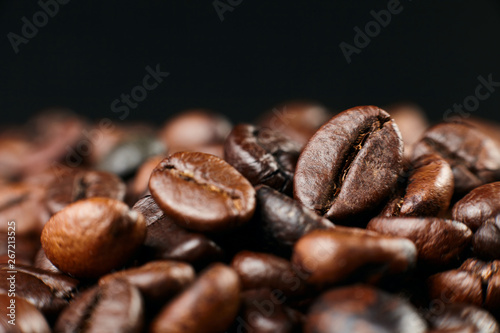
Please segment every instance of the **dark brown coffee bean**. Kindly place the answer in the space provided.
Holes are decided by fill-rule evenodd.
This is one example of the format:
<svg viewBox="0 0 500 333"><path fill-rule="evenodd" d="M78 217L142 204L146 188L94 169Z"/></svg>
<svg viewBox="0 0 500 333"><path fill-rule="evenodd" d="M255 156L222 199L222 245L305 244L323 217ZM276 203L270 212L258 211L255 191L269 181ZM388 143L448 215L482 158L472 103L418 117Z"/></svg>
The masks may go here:
<svg viewBox="0 0 500 333"><path fill-rule="evenodd" d="M43 249L48 259L63 272L79 277L98 277L124 264L143 242L146 232L146 224L143 216L134 210L130 210L128 206L122 202L106 198L92 198L81 200L69 205L59 212L52 216L43 229L41 240Z"/></svg>
<svg viewBox="0 0 500 333"><path fill-rule="evenodd" d="M467 260L461 265L459 269L467 272L480 279L483 287L482 289L484 302L484 307L491 309L500 309L500 261L496 260L489 262L485 262L472 258Z"/></svg>
<svg viewBox="0 0 500 333"><path fill-rule="evenodd" d="M332 113L318 103L305 101L289 101L275 107L262 116L258 122L259 126L270 129L273 131L283 133L302 146L305 145L312 135L327 121L332 117Z"/></svg>
<svg viewBox="0 0 500 333"><path fill-rule="evenodd" d="M8 233L0 233L0 256L5 256L8 260L3 263L8 263L9 257L9 249L11 250L11 257L13 257L12 251L15 250L15 262L19 263L23 262L29 265L31 265L33 262L37 252L40 248L40 239L38 233L33 235L32 234L23 236L19 235L15 235L11 232L10 237ZM9 248L9 239L11 245ZM9 222L3 222L6 224ZM9 262L13 264L14 262Z"/></svg>
<svg viewBox="0 0 500 333"><path fill-rule="evenodd" d="M327 333L331 332L348 333L357 332L362 333L367 332L398 332L405 333L410 332L415 333L420 332L425 333L427 327L426 322L421 318L416 310L410 303L403 299L371 287L360 285L355 285L331 290L323 294L315 301L310 310L304 332L311 333Z"/></svg>
<svg viewBox="0 0 500 333"><path fill-rule="evenodd" d="M426 263L436 265L447 264L454 260L458 259L458 256L471 241L472 237L472 232L467 226L459 222L455 221L437 218L387 217L389 218L375 218L371 220L366 229L375 231L385 235L407 238L411 240L416 246L418 254L418 259Z"/></svg>
<svg viewBox="0 0 500 333"><path fill-rule="evenodd" d="M0 294L0 332L19 333L50 333L51 331L49 326L44 316L37 308L27 301L18 297L10 297L6 294Z"/></svg>
<svg viewBox="0 0 500 333"><path fill-rule="evenodd" d="M128 193L127 197L130 198L130 201L136 202L139 198L149 194L149 190L148 186L150 177L152 172L155 168L166 156L161 155L157 155L150 158L140 166L133 180L128 189Z"/></svg>
<svg viewBox="0 0 500 333"><path fill-rule="evenodd" d="M473 248L473 252L478 256L482 258L491 259L500 259L500 214L495 217L496 218L491 218L483 223L475 233L472 242Z"/></svg>
<svg viewBox="0 0 500 333"><path fill-rule="evenodd" d="M480 277L466 271L460 270L451 270L433 275L428 279L428 284L429 294L432 299L437 300L445 301L448 303L460 303L462 302L481 306L483 302L482 287L482 282Z"/></svg>
<svg viewBox="0 0 500 333"><path fill-rule="evenodd" d="M127 282L123 280L114 280L110 283L90 289L85 292L65 309L56 322L54 332L67 333L80 332L84 333L97 332L137 333L141 332L143 321L143 301L138 290Z"/></svg>
<svg viewBox="0 0 500 333"><path fill-rule="evenodd" d="M245 124L241 124L234 127L232 131L226 139L224 147L224 159L234 167L254 185L263 184L267 185L282 192L291 194L293 187L293 176L297 160L300 153L301 147L290 139L278 132L273 131L267 128L258 128L254 126Z"/></svg>
<svg viewBox="0 0 500 333"><path fill-rule="evenodd" d="M243 290L267 288L271 290L278 290L282 292L286 295L303 295L307 290L305 280L308 275L301 275L301 272L295 271L290 261L270 254L245 251L243 251L234 256L230 266L239 274L241 285Z"/></svg>
<svg viewBox="0 0 500 333"><path fill-rule="evenodd" d="M252 222L251 229L252 227L255 239L263 239L263 248L289 257L293 246L300 237L313 230L334 228L334 225L330 221L316 214L299 203L271 188L264 185L256 187L257 199L257 206L256 217Z"/></svg>
<svg viewBox="0 0 500 333"><path fill-rule="evenodd" d="M432 329L429 333L479 333L500 333L500 327L493 316L486 311L476 306L464 304L449 304L439 309L439 315L430 316L429 320L431 325Z"/></svg>
<svg viewBox="0 0 500 333"><path fill-rule="evenodd" d="M255 209L255 191L251 184L235 169L225 161L215 156L196 152L180 152L172 155L161 162L152 173L149 185L152 196L159 206L181 226L190 229L200 231L218 231L230 229L243 224L251 218Z"/></svg>
<svg viewBox="0 0 500 333"><path fill-rule="evenodd" d="M500 214L500 182L493 183L489 183L474 189L453 206L452 215L453 219L465 223L471 230L475 231L487 220Z"/></svg>
<svg viewBox="0 0 500 333"><path fill-rule="evenodd" d="M133 209L143 214L146 220L147 230L142 252L143 256L148 260L153 259L166 259L190 262L196 265L202 265L222 258L222 249L213 241L203 234L190 231L179 226L159 208L151 196L146 196L138 201L134 206Z"/></svg>
<svg viewBox="0 0 500 333"><path fill-rule="evenodd" d="M163 304L169 299L183 290L193 282L195 278L195 273L193 268L189 265L185 263L173 261L152 261L142 266L120 271L103 276L99 280L99 285L110 284L114 283L118 279L123 279L132 285L138 288L147 303L150 302Z"/></svg>
<svg viewBox="0 0 500 333"><path fill-rule="evenodd" d="M413 155L414 160L425 154L436 153L442 156L450 165L454 174L455 194L460 196L481 185L500 179L500 146L488 136L472 126L462 123L441 123L428 129L421 140L415 145Z"/></svg>
<svg viewBox="0 0 500 333"><path fill-rule="evenodd" d="M73 171L62 178L57 178L49 187L47 194L47 205L53 215L71 203L84 199L96 197L104 197L119 200L125 199L126 187L122 180L114 174L106 172L75 169Z"/></svg>
<svg viewBox="0 0 500 333"><path fill-rule="evenodd" d="M234 270L222 264L215 264L203 272L195 282L187 289L164 307L158 316L154 320L150 329L152 333L160 332L193 333L216 333L225 331L231 324L236 317L239 307L240 301L239 297L240 291L240 284L238 276Z"/></svg>
<svg viewBox="0 0 500 333"><path fill-rule="evenodd" d="M298 271L310 273L305 282L322 287L345 280L352 275L364 268L369 268L376 271L370 273L376 278L385 273L399 273L407 270L415 265L417 257L417 251L414 244L409 239L390 237L362 229L338 227L328 230L315 230L305 235L295 244L292 261Z"/></svg>
<svg viewBox="0 0 500 333"><path fill-rule="evenodd" d="M361 106L341 112L320 128L307 144L299 158L294 179L294 197L305 206L332 220L348 218L372 209L388 196L396 184L402 165L403 144L397 127L386 112L374 106Z"/></svg>

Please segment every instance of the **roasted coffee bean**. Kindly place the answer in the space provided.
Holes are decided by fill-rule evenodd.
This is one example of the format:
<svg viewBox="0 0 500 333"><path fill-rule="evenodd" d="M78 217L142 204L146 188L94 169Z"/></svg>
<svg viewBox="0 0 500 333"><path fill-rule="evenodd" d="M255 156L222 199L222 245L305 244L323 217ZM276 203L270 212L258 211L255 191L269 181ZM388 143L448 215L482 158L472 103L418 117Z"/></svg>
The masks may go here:
<svg viewBox="0 0 500 333"><path fill-rule="evenodd" d="M413 161L421 156L432 153L440 154L450 165L454 174L455 195L460 196L481 185L500 179L500 146L486 134L471 126L463 123L442 123L432 127L426 131L422 139L415 145L413 155Z"/></svg>
<svg viewBox="0 0 500 333"><path fill-rule="evenodd" d="M27 301L18 297L11 297L6 294L0 294L0 332L19 333L50 333L51 331L49 326L44 316L37 308Z"/></svg>
<svg viewBox="0 0 500 333"><path fill-rule="evenodd" d="M43 229L41 240L43 249L47 257L57 268L66 273L79 277L91 278L100 276L115 268L122 266L138 248L143 242L146 232L146 224L143 216L134 210L130 210L128 206L122 202L106 198L92 198L78 201L66 207L51 217Z"/></svg>
<svg viewBox="0 0 500 333"><path fill-rule="evenodd" d="M279 290L286 295L304 295L308 288L304 280L307 278L307 275L302 275L301 272L295 270L290 261L270 254L246 251L242 251L235 255L231 263L231 267L239 274L242 290L267 288L271 290Z"/></svg>
<svg viewBox="0 0 500 333"><path fill-rule="evenodd" d="M468 117L470 118L460 119L460 120L473 126L479 129L480 131L485 133L493 139L499 144L500 144L500 124L489 119L485 119L472 117Z"/></svg>
<svg viewBox="0 0 500 333"><path fill-rule="evenodd" d="M452 215L453 219L465 223L471 230L475 231L487 220L500 214L500 182L494 182L475 188L453 206Z"/></svg>
<svg viewBox="0 0 500 333"><path fill-rule="evenodd" d="M480 279L483 286L483 292L484 306L491 309L500 309L500 261L496 260L491 262L485 262L475 259L468 259L458 268L469 273Z"/></svg>
<svg viewBox="0 0 500 333"><path fill-rule="evenodd" d="M145 196L134 205L133 209L141 213L145 217L147 227L145 240L143 244L143 256L147 259L166 259L190 262L196 265L202 265L222 258L222 249L213 241L203 234L189 231L179 226L159 208L151 196Z"/></svg>
<svg viewBox="0 0 500 333"><path fill-rule="evenodd" d="M279 290L272 291L268 289L259 289L246 291L241 294L242 302L239 314L229 331L237 333L241 332L264 333L291 333L296 332L300 327L300 316L296 315L295 311L283 305L285 300Z"/></svg>
<svg viewBox="0 0 500 333"><path fill-rule="evenodd" d="M240 284L238 276L234 270L222 264L215 264L202 273L194 283L187 289L164 307L152 323L150 330L153 333L159 332L166 333L170 332L183 333L216 333L225 331L231 325L237 314L240 302Z"/></svg>
<svg viewBox="0 0 500 333"><path fill-rule="evenodd" d="M143 301L139 292L134 286L123 280L117 279L110 283L89 289L67 307L59 317L55 325L54 331L62 333L85 332L100 332L135 333L141 332L143 324Z"/></svg>
<svg viewBox="0 0 500 333"><path fill-rule="evenodd" d="M132 176L143 163L149 158L156 155L165 154L166 150L165 146L159 141L153 137L145 136L138 136L130 138L114 147L99 163L96 167L100 170L109 172L125 178Z"/></svg>
<svg viewBox="0 0 500 333"><path fill-rule="evenodd" d="M416 310L410 303L403 299L372 287L360 285L354 285L328 291L315 300L309 312L304 332L311 333L328 333L333 332L344 333L393 332L410 333L426 332L427 326L425 321L421 318Z"/></svg>
<svg viewBox="0 0 500 333"><path fill-rule="evenodd" d="M309 273L306 282L321 287L340 282L363 269L371 269L366 274L371 279L376 278L385 273L397 273L405 271L414 266L417 258L417 251L414 244L409 239L390 237L362 229L338 227L330 230L315 230L305 235L295 244L292 261L298 271Z"/></svg>
<svg viewBox="0 0 500 333"><path fill-rule="evenodd" d="M464 304L449 304L439 309L439 314L437 315L430 316L429 320L432 328L429 332L430 333L496 333L500 332L500 328L494 317L486 311L476 306Z"/></svg>
<svg viewBox="0 0 500 333"><path fill-rule="evenodd" d="M0 233L0 256L4 256L8 259L4 263L8 263L9 259L12 260L10 263L14 264L14 262L19 263L23 262L29 265L31 265L33 262L37 252L40 248L40 241L39 234L22 235L14 235L11 230L11 234L5 233ZM9 256L9 250L11 250L10 255L11 259ZM11 252L14 251L15 255ZM9 244L9 239L10 241L10 247Z"/></svg>
<svg viewBox="0 0 500 333"><path fill-rule="evenodd" d="M150 158L140 166L131 184L128 189L128 197L135 202L142 196L150 194L148 186L150 177L152 172L155 168L166 156L161 155L157 155Z"/></svg>
<svg viewBox="0 0 500 333"><path fill-rule="evenodd" d="M33 267L44 270L45 271L55 273L62 273L57 267L52 264L45 254L45 253L42 248L40 248L36 255L34 260Z"/></svg>
<svg viewBox="0 0 500 333"><path fill-rule="evenodd" d="M255 191L251 184L235 169L225 161L215 156L207 154L194 152L180 152L172 155L161 162L152 173L149 185L152 197L161 209L175 220L180 226L197 231L218 231L230 229L243 224L251 218L255 209Z"/></svg>
<svg viewBox="0 0 500 333"><path fill-rule="evenodd" d="M279 132L273 131L267 128L260 128L246 124L242 124L234 127L232 131L226 139L224 147L224 159L234 167L254 185L263 184L267 185L282 192L291 194L293 187L293 175L295 170L295 166L301 149L299 145Z"/></svg>
<svg viewBox="0 0 500 333"><path fill-rule="evenodd" d="M56 178L49 186L46 202L49 209L53 215L71 203L83 199L98 197L105 197L118 200L123 200L126 192L126 187L122 180L114 174L106 172L75 169L62 178Z"/></svg>
<svg viewBox="0 0 500 333"><path fill-rule="evenodd" d="M437 218L387 217L389 218L375 218L371 220L366 229L375 231L385 235L407 238L411 240L416 246L418 254L418 259L423 262L435 265L447 264L456 259L466 246L470 244L472 237L472 232L467 226L459 222L455 221Z"/></svg>
<svg viewBox="0 0 500 333"><path fill-rule="evenodd" d="M450 302L453 303L467 303L481 306L483 302L482 287L482 282L480 277L466 271L460 270L451 270L440 273L438 273L429 277L428 282L429 295L432 299Z"/></svg>
<svg viewBox="0 0 500 333"><path fill-rule="evenodd" d="M56 314L66 306L76 293L76 289L78 285L78 281L65 275L52 273L27 266L17 265L15 267L16 273L12 274L12 266L4 264L0 266L0 294L6 294L14 292L17 298L25 299L45 314L51 316Z"/></svg>
<svg viewBox="0 0 500 333"><path fill-rule="evenodd" d="M168 148L171 153L182 151L199 151L199 147L211 146L217 144L222 144L231 130L231 125L229 121L221 115L205 110L187 110L182 113L169 120L164 126L160 133L160 137L163 142Z"/></svg>
<svg viewBox="0 0 500 333"><path fill-rule="evenodd" d="M425 216L442 216L447 211L453 194L454 184L452 171L448 163L437 154L424 155L413 162L412 169L407 172L409 176L403 190L398 193L394 196L381 214L383 216L414 216L418 217Z"/></svg>
<svg viewBox="0 0 500 333"><path fill-rule="evenodd" d="M472 242L473 247L473 251L477 256L488 259L500 259L500 214L496 216L485 221L474 234Z"/></svg>
<svg viewBox="0 0 500 333"><path fill-rule="evenodd" d="M275 107L270 111L263 115L258 122L259 126L270 129L276 132L281 132L302 146L305 145L312 135L327 121L333 116L325 107L317 103L305 101L290 101Z"/></svg>
<svg viewBox="0 0 500 333"><path fill-rule="evenodd" d="M374 106L361 106L341 112L320 128L307 144L299 158L294 179L294 197L305 206L332 220L349 218L372 209L388 196L396 184L398 176L402 169L402 161L403 145L399 131L394 123L386 112Z"/></svg>
<svg viewBox="0 0 500 333"><path fill-rule="evenodd" d="M162 304L166 301L180 292L193 282L195 278L195 274L194 270L189 264L173 261L152 261L142 266L120 271L103 276L99 280L99 285L111 284L118 280L123 279L132 285L138 288L146 302L158 303Z"/></svg>
<svg viewBox="0 0 500 333"><path fill-rule="evenodd" d="M290 255L294 245L299 238L312 230L333 228L335 226L330 221L316 214L299 203L271 188L264 185L256 187L257 199L257 206L256 215L250 227L252 228L256 239L263 239L263 243L262 248L286 256Z"/></svg>

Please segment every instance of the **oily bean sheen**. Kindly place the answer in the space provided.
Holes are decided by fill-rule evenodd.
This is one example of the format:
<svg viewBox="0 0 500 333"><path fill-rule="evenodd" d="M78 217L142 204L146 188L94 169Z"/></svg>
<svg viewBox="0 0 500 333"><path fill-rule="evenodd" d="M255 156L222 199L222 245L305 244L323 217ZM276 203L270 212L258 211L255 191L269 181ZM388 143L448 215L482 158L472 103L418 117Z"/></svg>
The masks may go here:
<svg viewBox="0 0 500 333"><path fill-rule="evenodd" d="M388 217L386 218L375 218L371 220L366 229L375 231L385 235L407 238L411 240L416 246L418 253L418 259L424 262L437 265L442 264L446 264L457 259L459 255L471 241L473 235L470 229L462 223L455 221L437 218Z"/></svg>
<svg viewBox="0 0 500 333"><path fill-rule="evenodd" d="M79 277L91 278L100 276L124 264L143 242L146 232L146 226L144 218L141 214L129 208L125 203L116 200L105 198L92 198L79 201L69 205L57 213L48 221L43 230L41 238L42 247L48 259L63 272Z"/></svg>
<svg viewBox="0 0 500 333"><path fill-rule="evenodd" d="M153 322L150 331L154 333L217 333L225 331L231 325L237 314L240 303L240 284L238 276L234 270L222 264L218 263L205 270L191 286L164 307Z"/></svg>
<svg viewBox="0 0 500 333"><path fill-rule="evenodd" d="M329 230L315 230L304 236L295 244L292 261L298 271L309 273L305 282L320 286L324 286L342 281L364 268L376 269L375 276L385 273L397 273L405 271L414 266L417 258L417 251L414 244L409 239L390 237L362 229L339 227Z"/></svg>
<svg viewBox="0 0 500 333"><path fill-rule="evenodd" d="M279 132L275 132L267 128L258 128L254 126L246 124L242 124L234 127L232 131L226 139L224 147L224 157L227 162L233 166L254 185L265 184L282 192L292 194L293 175L298 157L300 153L301 147L290 139L284 136Z"/></svg>
<svg viewBox="0 0 500 333"><path fill-rule="evenodd" d="M495 319L490 313L476 306L464 304L450 304L440 308L439 315L433 315L428 317L432 330L428 332L445 333L465 333L469 332L474 333L500 333L500 328Z"/></svg>
<svg viewBox="0 0 500 333"><path fill-rule="evenodd" d="M414 160L425 154L436 153L442 156L450 165L454 174L455 194L460 196L468 192L478 186L500 179L500 146L486 134L471 126L463 123L443 123L434 126L427 130L421 140L415 145L413 153L413 160Z"/></svg>
<svg viewBox="0 0 500 333"><path fill-rule="evenodd" d="M124 280L115 280L111 283L97 286L85 292L68 307L64 311L57 320L54 331L58 333L71 333L75 332L88 333L95 332L140 333L143 325L143 301L138 290Z"/></svg>
<svg viewBox="0 0 500 333"><path fill-rule="evenodd" d="M304 332L309 333L350 333L354 332L359 333L422 333L426 332L427 326L414 307L405 300L372 287L361 285L354 285L328 291L315 300L309 312Z"/></svg>
<svg viewBox="0 0 500 333"><path fill-rule="evenodd" d="M50 333L51 331L45 318L39 310L29 302L19 297L14 298L7 295L9 294L0 294L0 332L19 333ZM11 324L15 322L15 326ZM14 305L11 300L14 300Z"/></svg>
<svg viewBox="0 0 500 333"><path fill-rule="evenodd" d="M500 182L494 182L476 188L469 193L453 206L452 215L453 219L463 222L467 225L474 231L480 227L485 221L500 214Z"/></svg>
<svg viewBox="0 0 500 333"><path fill-rule="evenodd" d="M473 237L472 244L474 253L478 256L482 258L491 259L500 259L500 214L495 217L496 218L491 218L483 223L475 233Z"/></svg>
<svg viewBox="0 0 500 333"><path fill-rule="evenodd" d="M403 144L398 128L386 112L374 106L360 106L345 111L335 116L318 130L314 136L310 139L299 158L294 179L294 197L305 206L332 220L339 219L344 219L369 210L378 204L389 195L396 184L402 165Z"/></svg>
<svg viewBox="0 0 500 333"><path fill-rule="evenodd" d="M178 152L163 160L154 170L151 176L149 186L151 194L155 201L165 213L173 218L180 226L197 231L218 231L230 229L243 224L251 218L255 209L255 191L251 184L235 169L225 161L213 155L195 152Z"/></svg>

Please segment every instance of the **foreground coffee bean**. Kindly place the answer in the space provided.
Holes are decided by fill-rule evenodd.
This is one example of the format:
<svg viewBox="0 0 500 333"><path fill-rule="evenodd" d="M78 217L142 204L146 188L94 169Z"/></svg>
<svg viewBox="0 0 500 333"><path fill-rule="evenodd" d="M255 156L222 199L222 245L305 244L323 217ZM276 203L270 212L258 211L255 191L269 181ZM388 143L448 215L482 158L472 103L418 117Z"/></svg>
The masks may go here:
<svg viewBox="0 0 500 333"><path fill-rule="evenodd" d="M98 277L124 264L143 242L146 232L146 226L143 215L130 209L125 203L116 200L105 198L90 198L73 203L54 215L46 224L41 235L41 241L44 252L51 262L62 271L77 277L92 278Z"/></svg>
<svg viewBox="0 0 500 333"><path fill-rule="evenodd" d="M500 328L494 317L486 311L478 307L464 304L450 304L439 310L439 315L430 316L429 320L432 328L429 332L436 333L459 332L490 333L496 333L500 332Z"/></svg>
<svg viewBox="0 0 500 333"><path fill-rule="evenodd" d="M335 332L341 333L388 332L415 333L426 332L427 326L416 310L411 304L404 300L380 290L361 285L354 285L327 291L314 301L309 312L304 332L311 333L326 333Z"/></svg>
<svg viewBox="0 0 500 333"><path fill-rule="evenodd" d="M489 262L485 262L475 259L468 259L461 265L459 269L467 272L480 279L483 287L482 293L483 293L484 306L489 309L500 309L500 261L496 260Z"/></svg>
<svg viewBox="0 0 500 333"><path fill-rule="evenodd" d="M19 333L24 333L28 332L33 333L50 333L51 331L49 326L44 316L37 308L27 301L21 298L16 298L10 297L6 294L0 294L0 332ZM13 299L15 303L11 303Z"/></svg>
<svg viewBox="0 0 500 333"><path fill-rule="evenodd" d="M154 333L158 332L165 333L173 332L178 333L216 333L225 331L231 324L237 314L240 302L239 296L240 292L240 284L238 276L232 269L222 264L215 264L203 272L191 286L164 307L152 324L150 331Z"/></svg>
<svg viewBox="0 0 500 333"><path fill-rule="evenodd" d="M300 153L301 147L290 139L284 136L279 132L275 132L266 128L258 128L254 126L246 124L242 124L234 127L232 131L227 138L224 145L224 159L234 167L254 185L263 184L267 185L282 192L291 194L293 186L293 176L297 160Z"/></svg>
<svg viewBox="0 0 500 333"><path fill-rule="evenodd" d="M443 264L447 264L454 260L457 260L459 255L471 241L473 236L471 230L465 225L459 222L437 218L388 217L390 218L375 218L371 220L366 229L375 231L385 235L407 238L411 240L416 246L418 254L418 259L428 264L438 265Z"/></svg>
<svg viewBox="0 0 500 333"><path fill-rule="evenodd" d="M305 206L332 220L349 218L372 209L390 194L395 185L402 166L403 143L398 128L386 112L374 106L362 106L347 110L334 117L319 129L309 141L300 156L297 165L294 180L294 197Z"/></svg>
<svg viewBox="0 0 500 333"><path fill-rule="evenodd" d="M138 290L134 287L125 281L117 279L111 283L96 287L86 291L68 307L65 310L58 319L55 325L54 331L62 333L84 332L106 332L129 333L140 333L143 325L143 301Z"/></svg>
<svg viewBox="0 0 500 333"><path fill-rule="evenodd" d="M472 241L473 251L476 255L482 258L491 259L500 259L500 214L495 217L485 221L479 228L475 233Z"/></svg>
<svg viewBox="0 0 500 333"><path fill-rule="evenodd" d="M442 156L450 165L454 174L455 194L458 196L465 194L478 186L500 179L500 146L487 135L472 126L462 123L441 123L428 129L421 140L415 145L413 155L414 160L425 154L436 153Z"/></svg>
<svg viewBox="0 0 500 333"><path fill-rule="evenodd" d="M399 273L414 267L417 257L417 251L414 244L408 239L385 236L367 230L341 227L329 230L315 230L304 236L295 244L292 261L298 271L309 273L305 282L322 287L343 281L355 273L359 273L363 269L370 269L363 273L371 279L378 279L381 275L389 273Z"/></svg>
<svg viewBox="0 0 500 333"><path fill-rule="evenodd" d="M496 215L500 214L500 182L494 182L476 188L465 196L453 206L452 215L453 219L463 222L465 224L474 231L478 229L486 220L496 216Z"/></svg>
<svg viewBox="0 0 500 333"><path fill-rule="evenodd" d="M243 224L251 218L255 209L255 191L251 184L235 169L225 161L215 156L203 153L181 152L172 155L161 162L152 173L149 185L152 196L157 204L182 227L199 231L218 231L230 229Z"/></svg>
<svg viewBox="0 0 500 333"><path fill-rule="evenodd" d="M444 299L452 303L466 303L473 304L480 306L483 304L482 283L480 278L468 272L461 270L452 270L436 274L430 277L428 281L429 287L429 295L432 299L439 300Z"/></svg>

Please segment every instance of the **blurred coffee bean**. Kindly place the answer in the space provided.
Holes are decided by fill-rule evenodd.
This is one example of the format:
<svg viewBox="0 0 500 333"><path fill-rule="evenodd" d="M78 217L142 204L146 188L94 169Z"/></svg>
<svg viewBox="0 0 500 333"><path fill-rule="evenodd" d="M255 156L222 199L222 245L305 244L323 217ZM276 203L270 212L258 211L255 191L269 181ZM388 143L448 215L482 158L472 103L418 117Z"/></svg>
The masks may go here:
<svg viewBox="0 0 500 333"><path fill-rule="evenodd" d="M43 250L43 248L40 248L36 255L34 260L33 267L44 270L49 272L62 274L62 273L57 267L53 265L51 261L48 259Z"/></svg>
<svg viewBox="0 0 500 333"><path fill-rule="evenodd" d="M6 294L0 294L0 332L19 333L50 333L51 330L45 318L37 308L27 301L21 298L10 297Z"/></svg>
<svg viewBox="0 0 500 333"><path fill-rule="evenodd" d="M241 251L232 258L231 267L239 274L242 290L267 288L271 290L278 290L287 295L303 295L307 290L305 282L306 275L301 275L301 272L295 271L290 261L270 254L245 251Z"/></svg>
<svg viewBox="0 0 500 333"><path fill-rule="evenodd" d="M401 133L404 145L404 156L408 158L411 157L413 146L421 137L429 125L427 118L423 110L417 105L405 103L389 105L388 107L384 108L390 115L397 125Z"/></svg>
<svg viewBox="0 0 500 333"><path fill-rule="evenodd" d="M152 197L161 209L175 220L180 226L197 231L219 231L231 229L247 222L253 215L255 208L255 191L251 184L235 169L225 161L213 155L193 152L180 152L172 155L161 162L152 173L149 185Z"/></svg>
<svg viewBox="0 0 500 333"><path fill-rule="evenodd" d="M20 235L16 234L15 237L11 231L10 237L7 232L5 233L0 233L0 255L8 257L9 252L8 251L10 248L11 252L11 257L13 257L12 252L13 250L15 253L15 262L24 262L29 264L33 263L35 256L37 252L41 246L40 241L39 234ZM9 239L11 245L9 248Z"/></svg>
<svg viewBox="0 0 500 333"><path fill-rule="evenodd" d="M229 121L221 115L205 110L198 110L187 110L183 112L166 122L159 135L161 140L168 148L170 153L182 151L199 151L198 147L210 146L216 144L222 144L231 130L231 125Z"/></svg>
<svg viewBox="0 0 500 333"><path fill-rule="evenodd" d="M63 309L74 296L78 285L78 281L63 274L56 274L48 272L28 266L16 265L15 268L16 273L12 273L12 266L4 264L0 266L0 294L7 294L14 291L16 298L22 298L31 303L46 315L53 316Z"/></svg>
<svg viewBox="0 0 500 333"><path fill-rule="evenodd" d="M167 333L171 332L182 333L217 333L225 331L231 324L237 315L240 303L240 284L238 276L234 270L222 264L215 264L204 271L192 285L164 307L151 325L150 332L154 333L158 332Z"/></svg>
<svg viewBox="0 0 500 333"><path fill-rule="evenodd" d="M467 226L459 222L455 221L437 218L388 217L386 218L375 218L371 220L366 229L375 231L381 234L410 239L416 246L419 260L428 264L437 265L444 265L458 259L459 255L471 241L472 237L472 232Z"/></svg>
<svg viewBox="0 0 500 333"><path fill-rule="evenodd" d="M297 160L300 153L301 147L290 139L278 132L273 131L267 128L260 128L246 124L242 124L234 127L232 131L226 139L224 147L224 159L234 167L254 185L264 184L285 193L291 194L293 187L293 176Z"/></svg>
<svg viewBox="0 0 500 333"><path fill-rule="evenodd" d="M166 154L166 147L159 141L153 137L143 136L139 136L130 138L114 147L97 165L97 169L115 174L123 178L127 178L132 177L140 166L150 157L157 155Z"/></svg>
<svg viewBox="0 0 500 333"><path fill-rule="evenodd" d="M32 153L32 144L25 138L5 136L7 137L0 137L0 177L6 181L18 180L22 175L24 168L25 161L24 158Z"/></svg>
<svg viewBox="0 0 500 333"><path fill-rule="evenodd" d="M429 320L432 328L429 332L436 333L459 333L463 332L478 333L500 333L500 327L494 317L486 311L476 306L464 304L449 304L439 309L438 315L430 316Z"/></svg>
<svg viewBox="0 0 500 333"><path fill-rule="evenodd" d="M406 300L368 286L354 285L328 291L315 300L309 312L304 332L311 333L328 333L332 332L345 333L358 332L356 333L380 332L423 333L427 331L427 324L420 316L415 308Z"/></svg>
<svg viewBox="0 0 500 333"><path fill-rule="evenodd" d="M495 217L493 217L485 221L478 229L475 233L472 242L473 248L473 252L478 256L482 258L489 259L500 259L500 214Z"/></svg>
<svg viewBox="0 0 500 333"><path fill-rule="evenodd" d="M253 231L254 239L263 239L262 248L286 256L290 255L294 245L299 238L312 230L333 228L335 226L330 221L316 214L291 198L265 185L256 187L257 199L257 207L255 217L252 221L250 227Z"/></svg>
<svg viewBox="0 0 500 333"><path fill-rule="evenodd" d="M431 299L449 303L467 303L481 306L483 302L482 287L482 283L481 278L464 270L451 270L439 273L438 273L429 277L428 282L429 295Z"/></svg>
<svg viewBox="0 0 500 333"><path fill-rule="evenodd" d="M264 128L268 128L275 132L281 132L302 146L304 146L313 134L326 122L334 115L321 105L315 102L301 101L289 101L275 107L266 113L258 120L257 124Z"/></svg>
<svg viewBox="0 0 500 333"><path fill-rule="evenodd" d="M442 123L432 127L426 131L422 139L415 145L413 153L413 161L425 154L436 153L442 156L450 165L454 174L455 194L458 196L465 194L475 188L484 184L500 179L500 146L486 134L471 126L463 123Z"/></svg>
<svg viewBox="0 0 500 333"><path fill-rule="evenodd" d="M190 262L196 265L202 265L220 259L222 255L222 251L220 247L205 235L187 230L179 226L159 208L151 196L146 196L138 201L134 206L133 209L141 213L145 218L147 227L145 240L143 244L143 255L147 260L156 259L166 259Z"/></svg>
<svg viewBox="0 0 500 333"><path fill-rule="evenodd" d="M337 227L329 230L315 230L305 235L295 244L292 261L298 271L309 273L306 282L321 287L340 282L357 273L363 272L361 278L377 279L384 274L404 272L416 265L417 251L414 244L409 239L390 237L362 229Z"/></svg>
<svg viewBox="0 0 500 333"><path fill-rule="evenodd" d="M487 220L500 214L500 182L496 182L483 185L474 189L454 205L452 212L453 219L465 223L471 230L475 231Z"/></svg>
<svg viewBox="0 0 500 333"><path fill-rule="evenodd" d="M479 129L480 131L485 133L493 139L499 144L500 144L500 124L491 120L492 119L485 119L473 117L468 117L470 118L462 119L460 120L471 125Z"/></svg>
<svg viewBox="0 0 500 333"><path fill-rule="evenodd" d="M371 210L389 195L395 186L402 167L403 144L397 126L386 112L374 106L360 106L345 111L334 117L319 129L307 144L299 158L294 179L294 198L305 206L332 220L352 218L358 214Z"/></svg>
<svg viewBox="0 0 500 333"><path fill-rule="evenodd" d="M67 174L62 178L55 179L49 186L47 193L46 204L52 214L55 214L71 203L84 199L96 197L104 197L119 200L123 200L126 192L126 186L120 178L113 174L108 172L74 169L71 173Z"/></svg>
<svg viewBox="0 0 500 333"><path fill-rule="evenodd" d="M482 289L484 304L485 307L491 309L500 309L500 261L496 260L489 262L484 262L480 260L471 258L467 260L461 265L459 269L469 273L475 277L480 279L482 284Z"/></svg>
<svg viewBox="0 0 500 333"><path fill-rule="evenodd" d="M149 303L162 304L183 290L195 280L195 274L194 270L189 264L173 261L152 261L142 266L128 269L109 274L104 276L99 279L99 285L112 284L117 280L123 279L132 285L138 288L147 304Z"/></svg>
<svg viewBox="0 0 500 333"><path fill-rule="evenodd" d="M51 217L43 229L41 240L43 249L48 259L63 272L79 277L98 277L124 264L143 242L146 232L146 224L143 216L136 211L132 210L124 203L116 200L105 198L92 198L79 201L69 205Z"/></svg>
<svg viewBox="0 0 500 333"><path fill-rule="evenodd" d="M100 285L86 291L66 308L59 317L55 325L54 331L62 333L84 332L105 332L128 333L140 333L143 325L143 301L138 290L127 282L123 280L118 279L106 284Z"/></svg>
<svg viewBox="0 0 500 333"><path fill-rule="evenodd" d="M156 167L166 156L161 155L157 155L149 158L141 165L136 174L132 182L127 195L131 200L135 202L141 197L145 195L150 194L148 186L150 178L152 172Z"/></svg>

